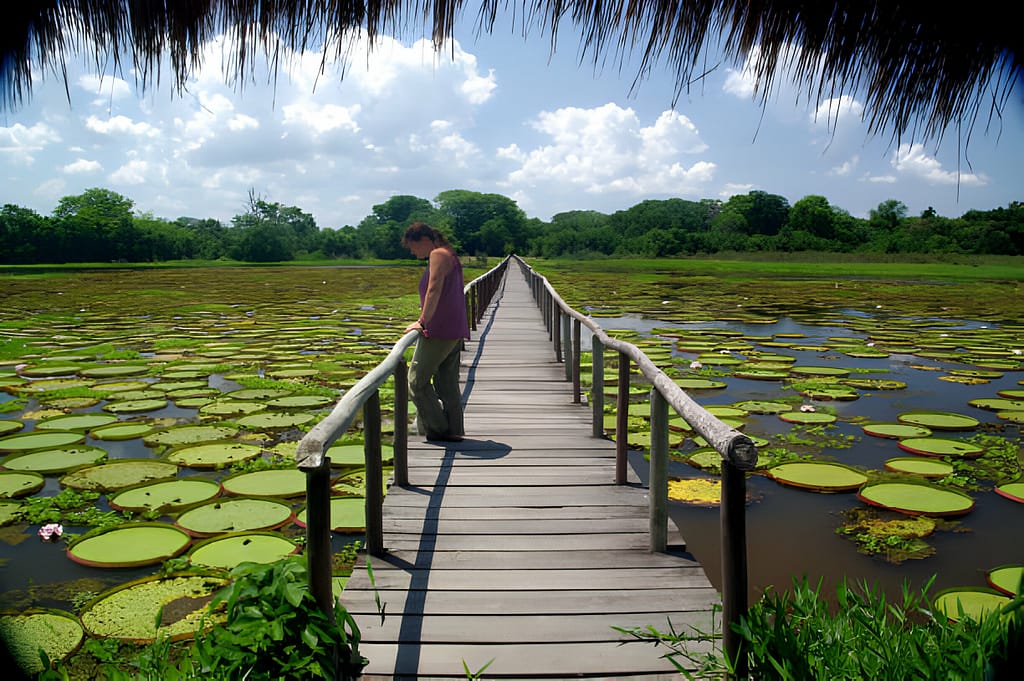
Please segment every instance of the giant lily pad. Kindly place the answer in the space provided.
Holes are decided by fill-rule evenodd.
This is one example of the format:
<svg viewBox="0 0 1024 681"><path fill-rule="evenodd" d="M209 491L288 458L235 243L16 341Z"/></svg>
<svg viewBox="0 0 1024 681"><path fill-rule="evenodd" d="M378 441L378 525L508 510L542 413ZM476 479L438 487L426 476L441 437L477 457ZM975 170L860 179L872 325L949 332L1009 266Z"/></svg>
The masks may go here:
<svg viewBox="0 0 1024 681"><path fill-rule="evenodd" d="M923 426L934 430L949 431L965 431L972 430L979 425L979 421L971 416L950 412L914 411L897 414L897 420L902 423Z"/></svg>
<svg viewBox="0 0 1024 681"><path fill-rule="evenodd" d="M713 380L705 378L693 377L674 378L674 381L679 387L685 390L708 390L721 389L727 386L726 382Z"/></svg>
<svg viewBox="0 0 1024 681"><path fill-rule="evenodd" d="M260 498L231 498L211 501L187 509L178 516L176 524L194 536L201 537L239 531L277 529L292 520L292 509L286 504L272 499Z"/></svg>
<svg viewBox="0 0 1024 681"><path fill-rule="evenodd" d="M149 481L172 478L177 474L178 468L175 464L156 460L139 458L140 459L119 459L100 465L79 469L64 476L60 481L62 486L78 489L85 489L106 492Z"/></svg>
<svg viewBox="0 0 1024 681"><path fill-rule="evenodd" d="M83 369L79 372L82 376L90 378L105 378L116 377L137 376L147 373L149 369L148 365L116 364L110 364Z"/></svg>
<svg viewBox="0 0 1024 681"><path fill-rule="evenodd" d="M330 501L332 531L343 533L357 533L365 531L365 498L356 496L333 496ZM296 516L296 524L302 527L306 527L306 511L304 507Z"/></svg>
<svg viewBox="0 0 1024 681"><path fill-rule="evenodd" d="M293 395L276 398L268 401L267 406L277 409L304 409L324 407L331 404L337 399L321 395Z"/></svg>
<svg viewBox="0 0 1024 681"><path fill-rule="evenodd" d="M870 505L882 507L910 515L923 515L941 517L962 515L972 511L975 502L969 495L952 489L936 487L927 484L908 481L904 482L884 481L863 486L858 493L858 498Z"/></svg>
<svg viewBox="0 0 1024 681"><path fill-rule="evenodd" d="M999 592L1012 596L1023 593L1022 586L1022 579L1024 579L1024 565L1006 565L995 568L988 573L986 577L987 582Z"/></svg>
<svg viewBox="0 0 1024 681"><path fill-rule="evenodd" d="M222 417L233 416L238 416L256 413L267 409L267 405L263 403L258 402L224 399L220 399L209 403L203 406L199 409L199 413L204 416L218 416Z"/></svg>
<svg viewBox="0 0 1024 681"><path fill-rule="evenodd" d="M296 468L274 469L242 473L228 476L222 479L221 484L226 493L239 496L272 497L286 498L304 495L306 491L306 473Z"/></svg>
<svg viewBox="0 0 1024 681"><path fill-rule="evenodd" d="M849 466L831 462L809 461L795 461L772 466L765 471L768 476L783 484L817 491L832 492L855 490L868 480L865 474Z"/></svg>
<svg viewBox="0 0 1024 681"><path fill-rule="evenodd" d="M256 430L275 430L291 428L305 424L317 419L317 415L306 412L262 412L241 417L236 420L239 425L245 428Z"/></svg>
<svg viewBox="0 0 1024 681"><path fill-rule="evenodd" d="M818 366L802 366L799 365L790 367L790 373L801 376L822 377L844 377L850 374L850 369L840 367Z"/></svg>
<svg viewBox="0 0 1024 681"><path fill-rule="evenodd" d="M37 449L47 449L82 443L85 439L85 435L79 432L63 431L31 431L0 438L0 452L6 452L25 451Z"/></svg>
<svg viewBox="0 0 1024 681"><path fill-rule="evenodd" d="M189 555L192 564L229 569L243 562L271 563L295 552L298 548L292 541L279 534L272 532L240 532L206 539L196 543Z"/></svg>
<svg viewBox="0 0 1024 681"><path fill-rule="evenodd" d="M1011 601L1010 597L991 589L976 587L960 587L953 589L948 589L938 592L933 599L933 605L936 611L940 612L952 621L958 621L962 618L967 618L979 621L984 619L990 614L999 610Z"/></svg>
<svg viewBox="0 0 1024 681"><path fill-rule="evenodd" d="M37 430L86 431L101 426L116 422L118 417L109 414L95 413L87 413L83 414L71 414L54 417L38 421L35 426Z"/></svg>
<svg viewBox="0 0 1024 681"><path fill-rule="evenodd" d="M84 636L83 628L76 617L70 613L56 610L48 610L14 614L0 615L0 638L19 669L25 674L33 677L45 670L38 651L42 649L50 660L55 662L64 659L78 648Z"/></svg>
<svg viewBox="0 0 1024 681"><path fill-rule="evenodd" d="M954 469L952 464L942 460L917 457L899 457L886 460L883 465L888 470L916 475L927 478L938 478L950 475Z"/></svg>
<svg viewBox="0 0 1024 681"><path fill-rule="evenodd" d="M154 430L154 426L148 423L142 422L119 422L99 427L89 431L89 436L97 440L112 441L122 441L142 437L150 433Z"/></svg>
<svg viewBox="0 0 1024 681"><path fill-rule="evenodd" d="M67 550L68 557L76 562L94 567L135 567L156 564L182 553L189 545L191 538L184 530L165 523L132 523L90 531L70 544Z"/></svg>
<svg viewBox="0 0 1024 681"><path fill-rule="evenodd" d="M979 398L970 400L968 404L975 407L992 411L1024 411L1024 400L1019 399L1015 400L1004 398Z"/></svg>
<svg viewBox="0 0 1024 681"><path fill-rule="evenodd" d="M147 577L120 585L102 594L87 605L81 613L81 621L87 631L93 636L118 639L143 644L153 642L159 635L175 640L190 638L201 626L224 620L223 614L210 614L207 604L216 591L228 583L226 579L192 574Z"/></svg>
<svg viewBox="0 0 1024 681"><path fill-rule="evenodd" d="M1024 481L1013 481L1015 482L1006 483L995 487L996 493L1004 497L1019 503L1024 503Z"/></svg>
<svg viewBox="0 0 1024 681"><path fill-rule="evenodd" d="M330 458L332 467L361 467L365 465L364 443L346 443L344 444L335 444L327 449L325 455ZM388 445L381 445L381 456L383 464L387 465L393 462L393 447Z"/></svg>
<svg viewBox="0 0 1024 681"><path fill-rule="evenodd" d="M912 453L925 456L942 457L946 456L968 458L976 458L984 454L985 448L979 445L961 440L931 437L909 438L900 440L897 444L899 448Z"/></svg>
<svg viewBox="0 0 1024 681"><path fill-rule="evenodd" d="M184 425L164 429L143 437L144 444L152 447L159 446L176 446L221 440L233 436L238 432L237 428L231 426L211 425Z"/></svg>
<svg viewBox="0 0 1024 681"><path fill-rule="evenodd" d="M862 426L863 431L867 434L877 437L894 439L909 438L918 438L930 436L932 433L931 429L922 426L899 423L869 423Z"/></svg>
<svg viewBox="0 0 1024 681"><path fill-rule="evenodd" d="M20 431L24 426L23 422L16 420L0 419L0 436Z"/></svg>
<svg viewBox="0 0 1024 681"><path fill-rule="evenodd" d="M838 419L835 415L824 412L804 411L790 411L778 415L779 419L786 422L800 424L829 424L833 423Z"/></svg>
<svg viewBox="0 0 1024 681"><path fill-rule="evenodd" d="M261 446L254 444L227 440L218 442L211 442L179 448L169 453L166 459L180 465L195 468L220 468L236 462L248 460L259 456L261 452Z"/></svg>
<svg viewBox="0 0 1024 681"><path fill-rule="evenodd" d="M45 478L37 472L25 471L0 471L0 499L9 498L18 498L32 494L41 489L45 483Z"/></svg>
<svg viewBox="0 0 1024 681"><path fill-rule="evenodd" d="M149 399L144 399L122 400L114 402L110 402L102 407L104 410L115 414L130 413L138 413L152 411L156 411L164 408L168 405L168 401L164 398L153 398Z"/></svg>
<svg viewBox="0 0 1024 681"><path fill-rule="evenodd" d="M108 502L111 507L119 510L139 512L144 511L171 511L215 497L220 493L220 485L215 481L195 476L136 485L122 489L109 497Z"/></svg>
<svg viewBox="0 0 1024 681"><path fill-rule="evenodd" d="M80 445L44 450L36 450L8 456L3 463L3 467L11 470L34 471L43 474L50 474L69 471L77 468L98 464L106 458L107 452L101 448L85 445Z"/></svg>
<svg viewBox="0 0 1024 681"><path fill-rule="evenodd" d="M792 405L784 402L772 401L744 401L731 405L750 414L777 414L787 412L793 409Z"/></svg>

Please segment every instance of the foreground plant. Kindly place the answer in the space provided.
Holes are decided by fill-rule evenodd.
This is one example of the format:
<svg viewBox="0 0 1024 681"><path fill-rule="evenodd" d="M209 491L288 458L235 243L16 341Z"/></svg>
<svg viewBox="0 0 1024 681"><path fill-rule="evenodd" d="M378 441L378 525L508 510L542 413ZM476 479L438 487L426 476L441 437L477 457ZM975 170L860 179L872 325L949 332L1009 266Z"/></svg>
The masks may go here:
<svg viewBox="0 0 1024 681"><path fill-rule="evenodd" d="M805 581L795 580L790 592L766 594L733 629L742 636L751 678L796 681L808 679L958 679L982 681L1017 678L1024 662L1024 596L1019 596L1002 609L977 620L960 613L954 620L935 610L927 594L931 581L918 594L904 586L901 603L889 603L881 591L862 584L854 588L842 583L837 588L835 608L820 594L821 583L814 589ZM707 678L735 674L737 666L716 653L690 652L688 644L710 641L713 636L699 632L693 633L665 632L649 627L618 630L640 639L668 646L672 650L665 655L686 678Z"/></svg>

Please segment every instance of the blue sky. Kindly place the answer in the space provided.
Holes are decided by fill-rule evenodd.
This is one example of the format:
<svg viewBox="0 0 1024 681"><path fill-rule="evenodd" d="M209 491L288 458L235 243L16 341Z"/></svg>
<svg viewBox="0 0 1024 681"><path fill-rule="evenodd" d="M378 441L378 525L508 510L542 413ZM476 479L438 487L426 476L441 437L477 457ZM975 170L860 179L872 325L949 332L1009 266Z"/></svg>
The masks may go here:
<svg viewBox="0 0 1024 681"><path fill-rule="evenodd" d="M547 220L561 211L589 209L610 213L651 198L723 199L757 189L784 196L792 203L813 193L861 218L885 199L899 199L915 216L929 207L952 218L972 209L993 209L1024 198L1020 176L1024 147L1024 93L1019 86L1002 120L986 132L983 118L964 154L953 128L940 143L905 138L898 145L887 134L872 138L860 118L862 93L848 92L830 102L809 101L780 74L773 99L763 109L741 64L721 64L673 105L674 79L667 68L656 68L634 89L639 60L632 54L599 68L578 59L577 36L568 26L560 31L557 53L550 55L547 37L533 29L527 39L504 23L478 38L469 17L440 55L425 41L384 39L369 55L358 46L342 80L338 63L319 76L320 55L312 52L282 65L275 87L264 70L240 90L223 79L222 57L231 48L222 40L207 45L204 65L180 96L171 92L167 72L160 87L138 92L131 71L98 74L79 58L69 60L70 106L60 77L39 73L29 102L0 114L0 200L50 215L61 197L103 186L133 199L136 210L169 219L186 216L227 220L245 210L250 188L266 200L296 206L312 214L322 228L355 224L395 193L431 199L444 190L461 189L508 195L531 217Z"/></svg>

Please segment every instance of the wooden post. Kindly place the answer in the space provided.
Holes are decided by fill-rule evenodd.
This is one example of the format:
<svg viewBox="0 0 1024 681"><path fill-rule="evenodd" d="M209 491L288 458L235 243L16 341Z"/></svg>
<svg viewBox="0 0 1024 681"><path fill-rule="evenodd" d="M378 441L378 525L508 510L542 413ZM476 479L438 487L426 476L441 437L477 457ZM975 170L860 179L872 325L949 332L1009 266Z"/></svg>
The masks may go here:
<svg viewBox="0 0 1024 681"><path fill-rule="evenodd" d="M667 549L668 527L668 511L667 507L668 491L668 403L655 387L650 394L650 434L651 440L649 474L649 519L650 549L652 553L663 552Z"/></svg>
<svg viewBox="0 0 1024 681"><path fill-rule="evenodd" d="M604 346L595 333L592 337L592 375L590 396L592 409L592 435L596 438L604 437Z"/></svg>
<svg viewBox="0 0 1024 681"><path fill-rule="evenodd" d="M627 440L629 393L630 360L627 354L620 351L618 355L618 377L616 411L616 429L615 433L616 449L616 469L615 478L616 484L622 485L626 483L627 457L628 444Z"/></svg>
<svg viewBox="0 0 1024 681"><path fill-rule="evenodd" d="M722 464L722 493L720 514L722 547L723 644L724 655L735 664L735 674L731 678L746 679L748 675L748 660L742 636L732 630L731 625L740 622L741 617L747 613L747 565L745 519L745 506L746 486L745 473L724 458Z"/></svg>
<svg viewBox="0 0 1024 681"><path fill-rule="evenodd" d="M383 476L381 450L381 422L379 390L375 390L364 404L364 447L366 496L365 501L365 512L367 549L370 555L379 557L384 555L382 514L383 494Z"/></svg>
<svg viewBox="0 0 1024 681"><path fill-rule="evenodd" d="M562 350L561 335L562 326L561 319L561 310L552 300L552 308L551 312L552 316L552 338L554 347L556 362L563 362Z"/></svg>
<svg viewBox="0 0 1024 681"><path fill-rule="evenodd" d="M334 602L331 565L332 555L330 543L331 528L330 515L330 484L331 474L329 457L324 457L319 467L307 469L306 484L307 517L306 536L306 547L308 578L311 592L321 610L334 621Z"/></svg>
<svg viewBox="0 0 1024 681"><path fill-rule="evenodd" d="M574 362L572 355L572 350L573 346L570 328L571 318L569 314L562 314L562 321L563 360L565 364L565 381L571 381L572 377L572 366Z"/></svg>
<svg viewBox="0 0 1024 681"><path fill-rule="evenodd" d="M406 362L403 358L396 366L394 374L394 434L393 447L395 482L398 486L405 487L409 485L408 448L409 415L408 404L408 367Z"/></svg>
<svg viewBox="0 0 1024 681"><path fill-rule="evenodd" d="M573 384L573 403L579 404L582 400L581 389L581 324L580 320L574 318L572 332L572 354L573 358L571 379Z"/></svg>

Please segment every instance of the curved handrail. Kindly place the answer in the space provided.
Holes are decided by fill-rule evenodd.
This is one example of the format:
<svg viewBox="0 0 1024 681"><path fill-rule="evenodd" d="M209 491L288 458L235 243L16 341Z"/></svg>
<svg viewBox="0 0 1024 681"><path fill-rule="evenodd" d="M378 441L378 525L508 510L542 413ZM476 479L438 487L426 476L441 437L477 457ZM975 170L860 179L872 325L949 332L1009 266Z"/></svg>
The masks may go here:
<svg viewBox="0 0 1024 681"><path fill-rule="evenodd" d="M603 346L611 348L628 356L674 410L724 458L741 470L751 470L756 466L757 454L754 442L750 438L724 423L696 402L655 364L636 346L625 341L607 335L601 326L590 317L575 310L562 299L547 279L518 256L513 256L521 267L540 281L548 294L563 313L587 327Z"/></svg>

